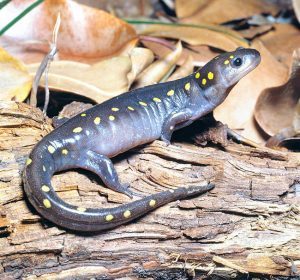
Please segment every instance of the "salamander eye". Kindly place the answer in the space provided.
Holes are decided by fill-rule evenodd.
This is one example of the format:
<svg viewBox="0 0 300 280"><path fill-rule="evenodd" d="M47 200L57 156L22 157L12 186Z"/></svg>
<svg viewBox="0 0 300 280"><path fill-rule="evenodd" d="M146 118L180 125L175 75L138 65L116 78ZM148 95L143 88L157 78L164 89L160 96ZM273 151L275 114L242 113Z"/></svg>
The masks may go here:
<svg viewBox="0 0 300 280"><path fill-rule="evenodd" d="M238 57L239 58L235 58L233 62L234 66L237 66L238 67L242 65L242 59Z"/></svg>

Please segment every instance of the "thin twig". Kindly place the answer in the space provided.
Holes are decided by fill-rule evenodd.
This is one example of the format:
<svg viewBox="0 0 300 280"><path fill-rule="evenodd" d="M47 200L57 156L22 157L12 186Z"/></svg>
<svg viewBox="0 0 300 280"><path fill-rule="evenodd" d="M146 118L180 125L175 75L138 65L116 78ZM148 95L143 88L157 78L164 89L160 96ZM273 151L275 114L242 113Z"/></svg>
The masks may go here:
<svg viewBox="0 0 300 280"><path fill-rule="evenodd" d="M58 15L54 29L53 34L50 52L45 56L40 65L38 69L34 78L33 84L31 92L30 105L35 106L37 105L37 92L39 83L42 76L45 71L45 102L43 110L44 114L46 113L49 102L49 98L50 94L48 84L48 75L50 64L50 62L54 60L54 57L57 51L57 38L61 20L60 18L60 14L58 14Z"/></svg>
<svg viewBox="0 0 300 280"><path fill-rule="evenodd" d="M2 35L17 22L32 10L37 6L43 2L45 1L43 0L37 0L37 1L33 3L22 12L16 17L0 30L0 36Z"/></svg>
<svg viewBox="0 0 300 280"><path fill-rule="evenodd" d="M43 112L46 116L46 112L49 104L50 95L48 83L48 75L50 67L50 63L53 61L55 53L57 52L57 41L58 33L61 21L60 13L59 13L57 18L55 26L53 32L52 40L51 49L55 51L52 56L49 56L49 61L48 59L47 66L45 72L45 100L43 110Z"/></svg>

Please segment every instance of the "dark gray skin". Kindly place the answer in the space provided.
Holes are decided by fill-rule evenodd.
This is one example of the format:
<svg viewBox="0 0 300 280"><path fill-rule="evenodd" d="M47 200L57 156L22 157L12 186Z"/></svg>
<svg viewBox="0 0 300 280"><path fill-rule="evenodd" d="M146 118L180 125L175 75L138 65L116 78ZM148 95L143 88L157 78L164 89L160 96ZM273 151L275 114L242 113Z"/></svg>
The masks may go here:
<svg viewBox="0 0 300 280"><path fill-rule="evenodd" d="M213 188L212 185L193 187L182 187L172 191L161 192L115 208L96 209L77 207L66 203L57 196L51 184L51 177L56 172L73 168L82 168L96 173L103 181L105 185L113 190L126 194L131 197L131 193L127 185L120 184L116 171L110 159L115 156L134 147L160 139L169 145L173 131L188 125L210 112L224 101L232 87L243 77L257 66L260 61L260 53L253 49L239 48L235 51L223 54L210 61L200 70L185 78L170 82L149 86L126 93L93 107L69 120L53 131L39 142L30 154L24 173L24 181L25 191L30 202L41 215L47 219L62 227L79 231L99 231L109 229L128 222L160 206L172 201L203 193Z"/></svg>

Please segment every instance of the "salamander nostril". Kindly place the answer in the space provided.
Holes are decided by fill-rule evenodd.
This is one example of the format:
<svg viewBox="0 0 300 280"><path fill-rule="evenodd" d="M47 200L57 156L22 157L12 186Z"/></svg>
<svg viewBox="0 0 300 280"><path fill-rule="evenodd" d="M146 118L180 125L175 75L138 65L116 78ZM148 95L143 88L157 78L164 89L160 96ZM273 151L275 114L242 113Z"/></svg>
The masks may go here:
<svg viewBox="0 0 300 280"><path fill-rule="evenodd" d="M236 58L235 60L234 58L233 64L238 67L239 65L240 67L242 63L242 59L240 58Z"/></svg>

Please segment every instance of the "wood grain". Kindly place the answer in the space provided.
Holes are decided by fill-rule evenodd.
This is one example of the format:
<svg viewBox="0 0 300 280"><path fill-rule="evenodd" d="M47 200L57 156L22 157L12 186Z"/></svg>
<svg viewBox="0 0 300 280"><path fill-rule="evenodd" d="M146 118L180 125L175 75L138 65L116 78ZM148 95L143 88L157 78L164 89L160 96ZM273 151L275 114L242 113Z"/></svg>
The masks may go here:
<svg viewBox="0 0 300 280"><path fill-rule="evenodd" d="M183 201L171 203L134 222L106 232L91 235L68 232L41 218L25 199L20 175L26 158L35 143L52 129L50 121L44 117L40 111L25 104L18 104L14 102L0 102L0 279L7 279L101 279L166 279L201 279L209 274L229 278L254 273L286 276L295 275L300 269L300 179L299 156L267 149L255 149L229 142L225 149L215 146L202 148L191 144L180 143L166 147L159 141L127 153L115 159L116 166L122 182L129 182L133 190L141 195L146 195L178 186L197 185L209 180L217 185L209 194ZM60 197L73 204L88 207L105 207L130 201L127 197L106 189L94 174L73 170L55 175L52 182Z"/></svg>

